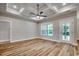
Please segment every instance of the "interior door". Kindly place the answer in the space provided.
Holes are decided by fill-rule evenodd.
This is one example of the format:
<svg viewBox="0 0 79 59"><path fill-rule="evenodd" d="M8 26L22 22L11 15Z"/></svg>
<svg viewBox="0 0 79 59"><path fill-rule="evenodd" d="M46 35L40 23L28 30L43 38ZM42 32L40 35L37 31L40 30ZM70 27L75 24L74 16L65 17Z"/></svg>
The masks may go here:
<svg viewBox="0 0 79 59"><path fill-rule="evenodd" d="M74 38L74 25L73 21L68 21L70 22L66 21L68 22L65 21L64 22L60 22L60 40L69 42L73 42Z"/></svg>
<svg viewBox="0 0 79 59"><path fill-rule="evenodd" d="M10 41L10 23L5 21L0 21L0 42Z"/></svg>

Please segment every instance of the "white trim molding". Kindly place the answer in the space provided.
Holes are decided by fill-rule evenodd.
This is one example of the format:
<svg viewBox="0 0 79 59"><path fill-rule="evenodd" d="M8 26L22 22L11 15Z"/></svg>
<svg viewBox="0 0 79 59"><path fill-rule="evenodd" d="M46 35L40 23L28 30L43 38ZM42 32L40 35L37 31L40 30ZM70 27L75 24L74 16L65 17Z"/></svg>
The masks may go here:
<svg viewBox="0 0 79 59"><path fill-rule="evenodd" d="M26 40L30 40L38 38L39 37L33 37L24 39L17 40L13 40L10 42L17 42Z"/></svg>

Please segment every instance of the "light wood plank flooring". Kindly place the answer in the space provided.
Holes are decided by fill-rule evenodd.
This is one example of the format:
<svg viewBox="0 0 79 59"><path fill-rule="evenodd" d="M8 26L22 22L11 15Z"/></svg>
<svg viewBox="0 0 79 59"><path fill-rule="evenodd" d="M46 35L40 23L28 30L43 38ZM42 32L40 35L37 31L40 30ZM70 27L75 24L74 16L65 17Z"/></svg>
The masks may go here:
<svg viewBox="0 0 79 59"><path fill-rule="evenodd" d="M63 43L59 43L46 40L40 39L34 39L32 40L28 40L14 43L0 44L0 55L3 56L71 56L78 55L77 47L74 46L69 44Z"/></svg>

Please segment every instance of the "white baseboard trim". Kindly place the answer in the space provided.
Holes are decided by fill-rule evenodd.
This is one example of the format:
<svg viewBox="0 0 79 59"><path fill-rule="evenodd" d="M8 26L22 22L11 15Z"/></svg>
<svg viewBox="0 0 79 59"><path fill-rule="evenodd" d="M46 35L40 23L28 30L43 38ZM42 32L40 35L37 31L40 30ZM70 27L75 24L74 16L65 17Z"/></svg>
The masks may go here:
<svg viewBox="0 0 79 59"><path fill-rule="evenodd" d="M39 37L33 37L31 38L22 39L18 40L13 40L9 42L17 42L27 40L31 40Z"/></svg>
<svg viewBox="0 0 79 59"><path fill-rule="evenodd" d="M67 43L72 45L77 46L77 43L73 42L75 43L71 42L67 42L58 40L49 39L45 38L40 38L42 39L52 41L62 43Z"/></svg>
<svg viewBox="0 0 79 59"><path fill-rule="evenodd" d="M10 40L0 40L0 42L5 42Z"/></svg>
<svg viewBox="0 0 79 59"><path fill-rule="evenodd" d="M0 44L10 43L10 41L0 41Z"/></svg>
<svg viewBox="0 0 79 59"><path fill-rule="evenodd" d="M29 38L17 40L11 41L12 42L17 42L27 40L32 40L38 38L46 40L53 41L61 43L61 42L66 43L77 46L77 43L73 42L75 43L69 42L68 42L57 40L50 39L46 38L38 37L31 37L33 38Z"/></svg>

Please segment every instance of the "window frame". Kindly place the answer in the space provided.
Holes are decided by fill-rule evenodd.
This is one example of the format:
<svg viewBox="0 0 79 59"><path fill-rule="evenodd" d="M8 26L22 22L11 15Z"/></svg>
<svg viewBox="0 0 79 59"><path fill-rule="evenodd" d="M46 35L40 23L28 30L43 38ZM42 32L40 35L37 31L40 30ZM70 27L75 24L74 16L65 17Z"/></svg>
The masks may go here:
<svg viewBox="0 0 79 59"><path fill-rule="evenodd" d="M43 36L51 36L49 37L53 36L53 24L52 23L48 23L49 24L41 24L41 35ZM52 30L52 34L50 35L48 33L49 31L48 26L51 24L52 25L52 29L50 30ZM44 35L43 31L47 31L46 35L45 33ZM45 30L42 29L44 25L45 28L46 26Z"/></svg>

